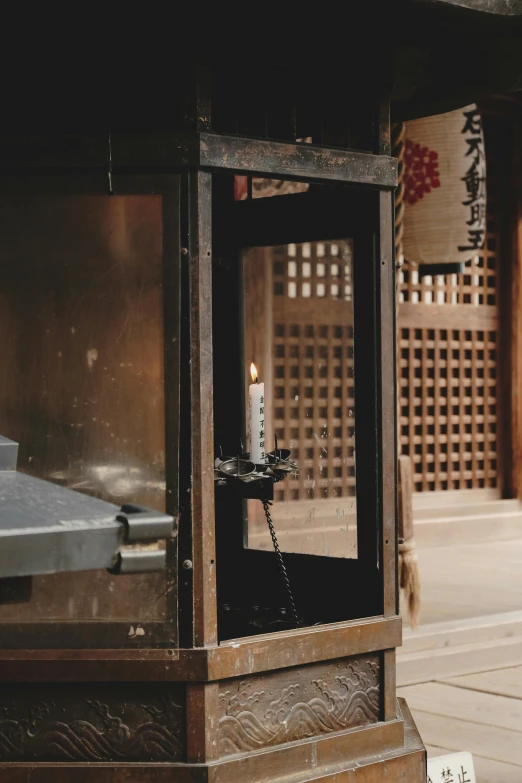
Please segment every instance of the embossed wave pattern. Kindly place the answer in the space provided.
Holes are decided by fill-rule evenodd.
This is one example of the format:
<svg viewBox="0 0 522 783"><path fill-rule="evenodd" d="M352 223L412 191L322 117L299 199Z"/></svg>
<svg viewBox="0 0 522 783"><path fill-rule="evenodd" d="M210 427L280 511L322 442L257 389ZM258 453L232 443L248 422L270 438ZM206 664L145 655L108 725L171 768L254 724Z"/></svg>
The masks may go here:
<svg viewBox="0 0 522 783"><path fill-rule="evenodd" d="M267 678L265 690L255 690L256 681L242 681L235 690L229 689L220 695L220 754L224 756L268 746L376 722L379 720L379 689L378 662L353 660L338 664L328 679L306 678L307 668L312 674L313 666L298 670L295 681L278 691L268 690L270 682Z"/></svg>
<svg viewBox="0 0 522 783"><path fill-rule="evenodd" d="M183 756L178 721L172 717L180 710L174 703L168 703L163 710L141 704L139 710L146 717L146 721L132 729L119 718L110 714L108 706L99 702L85 700L85 713L91 712L91 720L81 719L68 722L48 719L50 709L46 703L32 707L29 717L20 719L7 719L0 721L0 759L6 761L25 759L73 761L143 760L166 761L179 760Z"/></svg>

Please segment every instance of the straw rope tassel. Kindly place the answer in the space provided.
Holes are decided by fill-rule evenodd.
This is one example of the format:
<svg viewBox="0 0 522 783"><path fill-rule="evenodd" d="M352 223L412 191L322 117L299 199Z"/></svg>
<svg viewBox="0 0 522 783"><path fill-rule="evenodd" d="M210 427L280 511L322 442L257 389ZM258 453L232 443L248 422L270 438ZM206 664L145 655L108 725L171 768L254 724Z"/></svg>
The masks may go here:
<svg viewBox="0 0 522 783"><path fill-rule="evenodd" d="M421 587L418 560L413 532L412 503L413 482L410 457L398 456L399 521L399 584L403 594L411 628L418 626L421 606ZM396 267L396 314L398 323L400 286L400 271L403 263L402 246L404 220L404 153L406 128L405 123L398 123L392 126L392 151L398 162L398 186L395 193L395 245ZM398 441L396 452L400 455L400 417L399 396L397 388L397 409L398 422L397 435ZM397 352L397 385L400 381L399 352Z"/></svg>

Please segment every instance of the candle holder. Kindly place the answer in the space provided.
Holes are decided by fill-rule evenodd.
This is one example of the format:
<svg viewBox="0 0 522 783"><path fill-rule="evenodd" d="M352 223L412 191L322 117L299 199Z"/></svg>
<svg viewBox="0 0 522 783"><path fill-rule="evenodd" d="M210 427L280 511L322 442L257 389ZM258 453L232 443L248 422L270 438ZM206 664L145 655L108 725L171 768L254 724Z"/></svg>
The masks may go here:
<svg viewBox="0 0 522 783"><path fill-rule="evenodd" d="M214 471L215 483L217 487L225 487L238 497L245 499L259 499L262 503L274 550L277 560L282 583L287 596L288 606L292 625L297 628L301 625L287 571L277 538L270 512L270 506L272 505L274 485L285 478L289 474L298 475L298 463L291 459L291 450L278 448L276 436L274 451L266 453L265 462L256 464L250 460L250 453L246 453L232 457L216 457Z"/></svg>
<svg viewBox="0 0 522 783"><path fill-rule="evenodd" d="M225 487L241 498L248 499L273 500L273 490L274 484L282 480L289 474L298 475L298 465L291 457L291 452L287 449L278 449L276 440L276 447L273 451L266 454L265 462L256 464L250 460L250 452L232 457L216 457L214 472L215 483L217 487Z"/></svg>

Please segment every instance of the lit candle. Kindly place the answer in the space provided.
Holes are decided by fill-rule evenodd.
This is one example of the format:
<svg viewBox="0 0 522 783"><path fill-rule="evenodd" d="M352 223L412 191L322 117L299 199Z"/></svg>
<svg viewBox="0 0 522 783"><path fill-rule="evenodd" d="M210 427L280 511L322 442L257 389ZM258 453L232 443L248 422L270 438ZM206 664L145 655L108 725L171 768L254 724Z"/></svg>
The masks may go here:
<svg viewBox="0 0 522 783"><path fill-rule="evenodd" d="M253 362L250 369L253 383L249 387L250 427L250 459L253 463L258 464L265 462L265 404L264 383L259 383L258 380L257 370Z"/></svg>

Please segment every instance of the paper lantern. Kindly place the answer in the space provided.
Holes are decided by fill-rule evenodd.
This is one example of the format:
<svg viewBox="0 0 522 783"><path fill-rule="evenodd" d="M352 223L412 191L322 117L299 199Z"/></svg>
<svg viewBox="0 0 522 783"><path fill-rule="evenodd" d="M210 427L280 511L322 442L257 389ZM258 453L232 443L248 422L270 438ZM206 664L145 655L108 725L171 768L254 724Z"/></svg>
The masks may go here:
<svg viewBox="0 0 522 783"><path fill-rule="evenodd" d="M406 128L404 167L404 219L403 252L406 260L419 264L447 264L464 263L476 255L483 247L486 227L486 170L484 140L481 116L475 104L456 111L408 122Z"/></svg>

